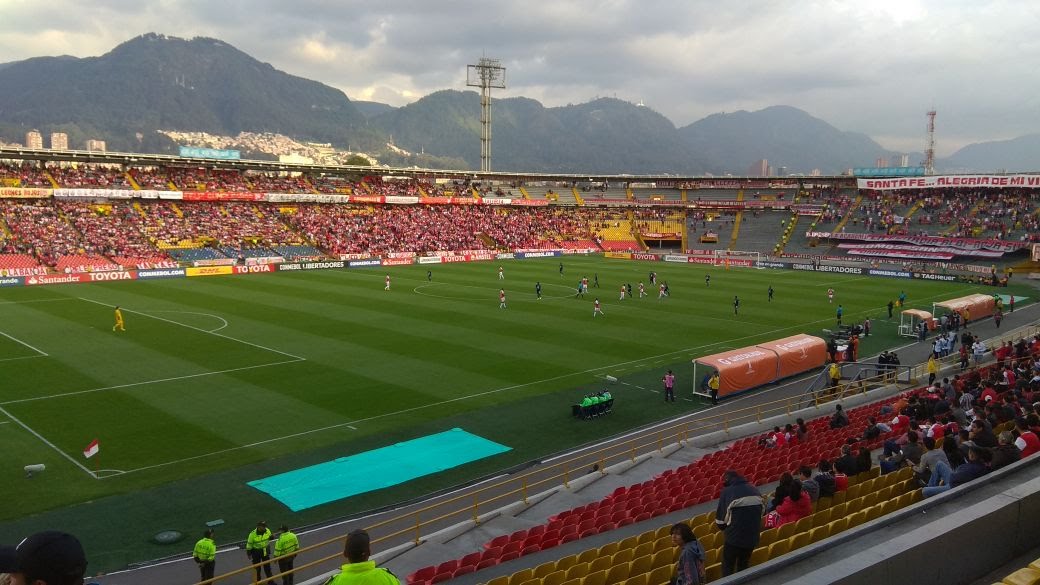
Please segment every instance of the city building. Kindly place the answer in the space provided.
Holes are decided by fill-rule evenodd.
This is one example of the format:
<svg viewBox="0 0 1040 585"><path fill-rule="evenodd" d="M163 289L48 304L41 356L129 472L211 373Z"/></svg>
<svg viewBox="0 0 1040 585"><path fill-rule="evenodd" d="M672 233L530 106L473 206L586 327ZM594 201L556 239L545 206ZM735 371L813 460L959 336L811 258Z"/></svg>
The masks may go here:
<svg viewBox="0 0 1040 585"><path fill-rule="evenodd" d="M43 139L42 135L39 131L34 129L26 133L25 144L27 149L43 150Z"/></svg>
<svg viewBox="0 0 1040 585"><path fill-rule="evenodd" d="M50 138L51 150L68 150L68 134L61 132L51 133Z"/></svg>
<svg viewBox="0 0 1040 585"><path fill-rule="evenodd" d="M767 159L762 159L755 162L749 167L748 174L750 176L763 177L769 175L769 167Z"/></svg>
<svg viewBox="0 0 1040 585"><path fill-rule="evenodd" d="M888 168L889 162L887 158L883 157L878 157L876 160L876 168L882 169L883 168Z"/></svg>
<svg viewBox="0 0 1040 585"><path fill-rule="evenodd" d="M86 141L86 150L96 152L106 152L107 148L106 142L104 140L90 139Z"/></svg>

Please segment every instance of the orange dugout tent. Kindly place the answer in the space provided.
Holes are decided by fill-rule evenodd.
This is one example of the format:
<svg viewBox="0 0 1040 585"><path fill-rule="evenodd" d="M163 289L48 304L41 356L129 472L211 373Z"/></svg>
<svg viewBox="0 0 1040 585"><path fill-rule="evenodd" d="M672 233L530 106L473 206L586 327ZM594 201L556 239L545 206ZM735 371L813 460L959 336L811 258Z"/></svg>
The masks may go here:
<svg viewBox="0 0 1040 585"><path fill-rule="evenodd" d="M956 312L972 321L992 316L995 311L995 300L992 295L980 294L974 294L949 300L941 302L933 303L933 315L939 314L939 308L944 309L949 312Z"/></svg>
<svg viewBox="0 0 1040 585"><path fill-rule="evenodd" d="M719 397L725 397L758 387L792 375L804 372L823 365L827 360L826 342L822 338L806 335L796 335L790 337L694 359L694 394L705 396L711 395L701 387L701 379L715 371L719 373Z"/></svg>

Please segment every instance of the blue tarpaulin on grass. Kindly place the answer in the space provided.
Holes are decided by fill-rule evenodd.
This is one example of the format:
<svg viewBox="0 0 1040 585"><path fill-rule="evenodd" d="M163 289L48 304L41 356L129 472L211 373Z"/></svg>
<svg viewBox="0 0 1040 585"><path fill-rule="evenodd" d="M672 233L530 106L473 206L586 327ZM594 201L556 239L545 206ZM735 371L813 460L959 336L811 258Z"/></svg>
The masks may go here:
<svg viewBox="0 0 1040 585"><path fill-rule="evenodd" d="M472 434L457 427L448 431L341 458L327 462L249 482L248 485L272 496L293 511L303 510L358 494L385 488L511 450L511 448Z"/></svg>

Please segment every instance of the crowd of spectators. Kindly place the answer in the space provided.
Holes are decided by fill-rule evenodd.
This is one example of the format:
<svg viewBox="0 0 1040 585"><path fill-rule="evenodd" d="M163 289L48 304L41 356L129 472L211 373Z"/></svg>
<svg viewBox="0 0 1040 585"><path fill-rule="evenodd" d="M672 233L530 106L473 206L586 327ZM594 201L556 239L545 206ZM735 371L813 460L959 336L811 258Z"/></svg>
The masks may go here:
<svg viewBox="0 0 1040 585"><path fill-rule="evenodd" d="M130 203L120 202L100 204L94 203L60 201L56 203L62 214L69 219L83 237L84 249L110 258L117 264L130 267L157 267L169 262L169 258L157 250L145 234L145 219Z"/></svg>
<svg viewBox="0 0 1040 585"><path fill-rule="evenodd" d="M15 164L13 163L4 162L0 164L0 186L25 187L38 187L51 188L52 185L45 175L42 169L39 165L28 163Z"/></svg>
<svg viewBox="0 0 1040 585"><path fill-rule="evenodd" d="M11 237L6 242L4 252L30 254L46 265L54 266L61 257L66 255L89 254L94 252L81 238L77 231L59 212L50 200L0 200L0 212L11 233Z"/></svg>
<svg viewBox="0 0 1040 585"><path fill-rule="evenodd" d="M110 189L129 190L133 188L124 171L117 167L98 165L81 164L74 167L70 166L53 165L47 167L48 171L61 188Z"/></svg>

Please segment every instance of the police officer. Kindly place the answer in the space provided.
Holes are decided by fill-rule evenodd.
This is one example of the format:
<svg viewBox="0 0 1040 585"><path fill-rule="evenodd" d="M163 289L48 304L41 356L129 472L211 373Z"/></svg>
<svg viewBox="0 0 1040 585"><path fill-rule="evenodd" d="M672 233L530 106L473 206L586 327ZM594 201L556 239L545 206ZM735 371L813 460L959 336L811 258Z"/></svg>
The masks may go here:
<svg viewBox="0 0 1040 585"><path fill-rule="evenodd" d="M193 558L198 565L200 570L200 581L205 581L214 577L216 547L213 538L214 532L212 529L208 529L204 532L204 536L195 544L193 552Z"/></svg>
<svg viewBox="0 0 1040 585"><path fill-rule="evenodd" d="M281 532L275 544L274 551L274 556L278 563L280 573L282 574L282 585L293 585L294 581L293 565L296 554L299 549L299 542L298 538L286 525L282 525L280 529Z"/></svg>
<svg viewBox="0 0 1040 585"><path fill-rule="evenodd" d="M348 535L345 546L344 555L348 560L347 564L342 565L341 573L332 577L326 581L324 585L400 585L398 578L387 569L375 567L375 562L368 560L371 554L370 545L370 538L367 532L360 530L355 530Z"/></svg>
<svg viewBox="0 0 1040 585"><path fill-rule="evenodd" d="M261 577L261 568L260 563L263 563L262 568L268 578L273 576L271 565L268 561L270 557L268 545L272 534L264 521L260 521L257 525L256 529L250 532L247 538L246 547L247 554L252 564L257 565L255 568L256 574L256 581L260 581Z"/></svg>

